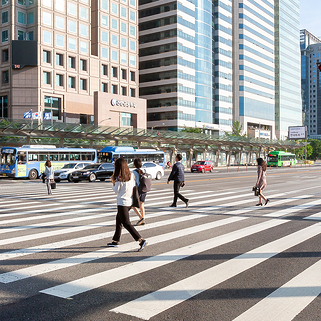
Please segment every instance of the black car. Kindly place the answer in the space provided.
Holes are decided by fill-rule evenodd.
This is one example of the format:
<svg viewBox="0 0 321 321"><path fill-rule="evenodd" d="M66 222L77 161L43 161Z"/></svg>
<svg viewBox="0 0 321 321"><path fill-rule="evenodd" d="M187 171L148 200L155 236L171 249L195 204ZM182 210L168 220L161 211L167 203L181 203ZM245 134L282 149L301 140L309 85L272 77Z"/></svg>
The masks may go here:
<svg viewBox="0 0 321 321"><path fill-rule="evenodd" d="M100 181L104 181L106 179L111 177L114 171L114 165L110 163L101 163L96 164L93 164L87 165L84 169L80 170L78 170L70 174L71 180L74 182L78 182L82 180L87 180L90 182L92 182L99 178Z"/></svg>

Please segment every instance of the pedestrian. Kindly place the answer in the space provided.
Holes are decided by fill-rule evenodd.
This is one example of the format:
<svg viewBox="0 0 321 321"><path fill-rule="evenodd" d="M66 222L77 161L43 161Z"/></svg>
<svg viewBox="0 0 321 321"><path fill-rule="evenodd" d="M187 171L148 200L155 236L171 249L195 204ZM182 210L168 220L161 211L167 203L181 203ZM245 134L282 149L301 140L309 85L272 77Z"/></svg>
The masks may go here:
<svg viewBox="0 0 321 321"><path fill-rule="evenodd" d="M147 243L141 236L134 227L131 223L129 217L129 211L132 205L133 188L135 185L135 181L134 174L130 172L128 165L124 158L118 158L115 162L115 167L114 172L111 178L113 185L113 189L117 196L117 206L116 225L116 229L113 237L112 242L107 244L108 247L117 247L119 243L121 235L122 227L123 225L134 239L139 242L140 247L138 250L139 252L143 250Z"/></svg>
<svg viewBox="0 0 321 321"><path fill-rule="evenodd" d="M182 154L177 154L176 159L176 163L173 165L172 170L168 178L167 183L169 185L169 181L173 180L174 182L174 198L173 203L169 206L172 207L176 207L177 205L177 198L180 198L186 205L186 207L188 207L189 201L189 199L187 199L182 195L179 192L180 188L184 186L185 186L184 179L184 167L182 163L181 162L182 158Z"/></svg>
<svg viewBox="0 0 321 321"><path fill-rule="evenodd" d="M168 170L169 169L171 169L171 164L169 160L167 163Z"/></svg>
<svg viewBox="0 0 321 321"><path fill-rule="evenodd" d="M54 181L54 171L52 165L51 167L51 163L48 159L45 164L45 171L43 175L45 176L46 182L47 187L48 195L50 195L52 194L51 183L55 182Z"/></svg>
<svg viewBox="0 0 321 321"><path fill-rule="evenodd" d="M139 194L140 206L140 213L139 210L135 207L132 208L140 219L136 224L137 226L141 225L145 225L145 212L144 203L146 198L147 192L144 193L139 190L141 189L138 189ZM141 168L142 168L142 163L141 159L137 158L134 161L134 165L136 169L133 172L135 177L136 185L138 188L140 184L140 176L144 174L144 173Z"/></svg>
<svg viewBox="0 0 321 321"><path fill-rule="evenodd" d="M260 190L259 199L259 203L255 205L258 206L262 206L262 199L263 199L265 203L264 205L268 205L267 204L270 200L265 197L262 192L265 188L267 186L266 177L266 173L267 165L265 161L261 158L258 158L257 160L258 168L257 172L258 176L257 180L256 185Z"/></svg>

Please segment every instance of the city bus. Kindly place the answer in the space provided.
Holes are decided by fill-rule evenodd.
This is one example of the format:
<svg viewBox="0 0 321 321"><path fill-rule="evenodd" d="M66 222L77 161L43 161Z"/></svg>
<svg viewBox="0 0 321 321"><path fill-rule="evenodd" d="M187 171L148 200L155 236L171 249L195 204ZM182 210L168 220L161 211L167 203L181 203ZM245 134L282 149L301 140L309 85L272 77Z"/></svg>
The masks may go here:
<svg viewBox="0 0 321 321"><path fill-rule="evenodd" d="M123 157L127 162L129 164L133 163L135 158L140 158L144 162L153 162L165 168L165 153L154 149L134 149L133 147L113 146L106 146L102 150L98 152L98 158L100 162L108 162L112 163L118 158Z"/></svg>
<svg viewBox="0 0 321 321"><path fill-rule="evenodd" d="M282 151L271 151L268 155L267 161L267 165L270 166L276 166L274 167L281 166L291 166L296 164L296 158L295 154L290 153Z"/></svg>
<svg viewBox="0 0 321 321"><path fill-rule="evenodd" d="M56 148L56 146L46 145L25 145L21 147L2 147L1 150L0 176L4 177L21 178L27 177L30 179L36 179L45 169L45 164L46 160L50 160L53 168L55 170L61 169L66 164L77 161L92 163L93 162L97 162L97 152L95 149L75 148Z"/></svg>

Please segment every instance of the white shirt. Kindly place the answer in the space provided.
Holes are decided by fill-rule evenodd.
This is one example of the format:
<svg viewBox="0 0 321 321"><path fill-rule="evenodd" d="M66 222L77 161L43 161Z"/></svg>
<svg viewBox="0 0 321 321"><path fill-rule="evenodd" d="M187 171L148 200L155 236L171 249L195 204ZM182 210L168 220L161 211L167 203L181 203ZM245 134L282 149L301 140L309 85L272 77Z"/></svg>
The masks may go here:
<svg viewBox="0 0 321 321"><path fill-rule="evenodd" d="M54 172L53 167L47 167L46 165L45 170L45 172L44 173L46 177L46 179L54 179Z"/></svg>
<svg viewBox="0 0 321 321"><path fill-rule="evenodd" d="M134 175L135 174L131 173L131 179L127 182L116 181L115 185L113 187L114 192L117 194L117 205L124 206L131 206L132 204L133 187L135 186L135 180Z"/></svg>

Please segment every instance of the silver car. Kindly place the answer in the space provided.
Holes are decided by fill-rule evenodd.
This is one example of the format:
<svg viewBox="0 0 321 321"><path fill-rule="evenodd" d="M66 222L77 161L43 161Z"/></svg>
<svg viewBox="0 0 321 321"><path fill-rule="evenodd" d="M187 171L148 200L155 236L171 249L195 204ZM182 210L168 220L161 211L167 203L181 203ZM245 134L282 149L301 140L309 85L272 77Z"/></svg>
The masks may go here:
<svg viewBox="0 0 321 321"><path fill-rule="evenodd" d="M74 163L69 163L64 165L61 169L54 171L54 179L56 182L60 182L62 180L67 180L70 182L72 181L70 175L73 172L77 170L82 169L90 163L86 162L88 163L80 162L72 162Z"/></svg>

